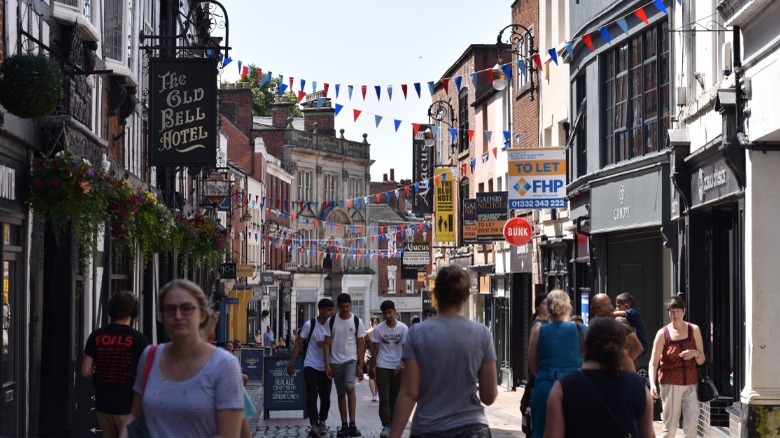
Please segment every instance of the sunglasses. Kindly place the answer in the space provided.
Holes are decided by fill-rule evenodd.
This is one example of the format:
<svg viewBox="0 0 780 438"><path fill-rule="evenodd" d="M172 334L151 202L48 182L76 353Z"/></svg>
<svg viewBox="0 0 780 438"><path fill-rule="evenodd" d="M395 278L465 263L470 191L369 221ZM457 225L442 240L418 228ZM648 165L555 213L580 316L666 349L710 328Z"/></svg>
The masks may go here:
<svg viewBox="0 0 780 438"><path fill-rule="evenodd" d="M177 306L175 305L169 305L163 306L162 310L165 315L169 317L175 317L177 310L185 317L188 317L192 315L195 309L199 308L198 307L188 303Z"/></svg>

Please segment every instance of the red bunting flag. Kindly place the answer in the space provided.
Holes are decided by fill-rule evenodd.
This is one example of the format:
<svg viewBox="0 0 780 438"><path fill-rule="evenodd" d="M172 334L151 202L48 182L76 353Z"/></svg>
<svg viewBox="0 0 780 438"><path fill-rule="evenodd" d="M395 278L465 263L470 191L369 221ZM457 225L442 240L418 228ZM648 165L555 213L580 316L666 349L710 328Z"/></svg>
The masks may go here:
<svg viewBox="0 0 780 438"><path fill-rule="evenodd" d="M298 103L299 103L305 98L306 94L303 90L299 90L298 93Z"/></svg>
<svg viewBox="0 0 780 438"><path fill-rule="evenodd" d="M337 223L336 226L337 230L340 231L341 231L342 227L342 224L341 223Z"/></svg>
<svg viewBox="0 0 780 438"><path fill-rule="evenodd" d="M537 53L533 55L532 58L536 66L541 70L543 69L543 67L541 59L540 54Z"/></svg>
<svg viewBox="0 0 780 438"><path fill-rule="evenodd" d="M303 201L299 201L298 206L299 211L302 211L305 204Z"/></svg>
<svg viewBox="0 0 780 438"><path fill-rule="evenodd" d="M245 80L248 75L249 71L248 66L245 65L242 67L241 78Z"/></svg>
<svg viewBox="0 0 780 438"><path fill-rule="evenodd" d="M408 185L404 187L405 193L405 194L407 197L410 196L410 185L409 187Z"/></svg>
<svg viewBox="0 0 780 438"><path fill-rule="evenodd" d="M291 220L295 221L296 215L295 213L291 213Z"/></svg>
<svg viewBox="0 0 780 438"><path fill-rule="evenodd" d="M345 201L347 209L351 208L352 199L348 199Z"/></svg>
<svg viewBox="0 0 780 438"><path fill-rule="evenodd" d="M595 49L593 44L592 39L590 34L585 34L584 36L583 34L582 40L587 47L592 51L596 50Z"/></svg>
<svg viewBox="0 0 780 438"><path fill-rule="evenodd" d="M380 234L384 234L385 230L384 232L385 227L384 226L380 226L379 229Z"/></svg>
<svg viewBox="0 0 780 438"><path fill-rule="evenodd" d="M289 77L289 88L292 90L293 87L294 77Z"/></svg>
<svg viewBox="0 0 780 438"><path fill-rule="evenodd" d="M416 123L412 123L413 129L413 136L416 135L420 128L420 124Z"/></svg>
<svg viewBox="0 0 780 438"><path fill-rule="evenodd" d="M492 152L493 150L494 158L497 158L497 152L498 148L497 147L493 147Z"/></svg>
<svg viewBox="0 0 780 438"><path fill-rule="evenodd" d="M405 99L407 98L407 84L401 84L402 91Z"/></svg>
<svg viewBox="0 0 780 438"><path fill-rule="evenodd" d="M324 83L324 95L327 97L328 92L329 88L329 83Z"/></svg>
<svg viewBox="0 0 780 438"><path fill-rule="evenodd" d="M376 197L375 195L377 203L380 203L381 201L381 194L377 194Z"/></svg>
<svg viewBox="0 0 780 438"><path fill-rule="evenodd" d="M461 166L462 173L464 176L467 172L467 165L464 161Z"/></svg>
<svg viewBox="0 0 780 438"><path fill-rule="evenodd" d="M442 78L441 81L445 93L449 93L448 86L450 78Z"/></svg>
<svg viewBox="0 0 780 438"><path fill-rule="evenodd" d="M315 219L314 222L314 226L315 228L319 228L319 220Z"/></svg>
<svg viewBox="0 0 780 438"><path fill-rule="evenodd" d="M637 17L647 25L649 25L650 24L648 19L643 8L640 8L636 10L635 9L634 13Z"/></svg>
<svg viewBox="0 0 780 438"><path fill-rule="evenodd" d="M364 101L365 99L367 90L367 86L365 85L361 85L361 91L363 99Z"/></svg>
<svg viewBox="0 0 780 438"><path fill-rule="evenodd" d="M256 70L257 76L258 81L260 81L262 76L262 69L258 69Z"/></svg>
<svg viewBox="0 0 780 438"><path fill-rule="evenodd" d="M357 120L361 113L361 110L355 109L353 109L354 121L358 121Z"/></svg>
<svg viewBox="0 0 780 438"><path fill-rule="evenodd" d="M326 201L323 201L321 205L321 210L323 210L323 211L327 209L328 205Z"/></svg>
<svg viewBox="0 0 780 438"><path fill-rule="evenodd" d="M494 79L494 73L492 69L486 69L485 72L487 78L487 82L491 85Z"/></svg>
<svg viewBox="0 0 780 438"><path fill-rule="evenodd" d="M475 130L471 129L467 131L469 140L470 142L471 140L472 142L475 131Z"/></svg>

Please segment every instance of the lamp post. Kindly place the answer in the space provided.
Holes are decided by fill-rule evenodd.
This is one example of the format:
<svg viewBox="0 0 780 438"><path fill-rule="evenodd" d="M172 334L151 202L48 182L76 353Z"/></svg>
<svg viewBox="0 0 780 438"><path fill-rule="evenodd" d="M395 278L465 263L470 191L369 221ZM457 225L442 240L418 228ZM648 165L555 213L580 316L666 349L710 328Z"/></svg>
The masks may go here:
<svg viewBox="0 0 780 438"><path fill-rule="evenodd" d="M450 102L445 100L437 100L430 105L427 111L429 119L437 121L440 128L442 124L447 124L449 128L453 128L457 120L454 113L454 110ZM428 128L424 134L425 142L425 146L432 147L436 143L433 135ZM451 155L455 154L457 145L454 139L450 146ZM449 121L446 120L447 116Z"/></svg>
<svg viewBox="0 0 780 438"><path fill-rule="evenodd" d="M499 33L497 37L496 47L497 55L497 63L493 70L493 84L494 88L500 91L506 88L508 84L508 80L501 67L502 62L501 55L502 49L514 54L528 65L530 99L534 101L534 92L537 88L534 81L535 75L535 70L533 66L533 56L538 52L534 45L534 40L532 32L526 27L520 24L510 24L503 28ZM504 32L509 31L506 41L504 43Z"/></svg>

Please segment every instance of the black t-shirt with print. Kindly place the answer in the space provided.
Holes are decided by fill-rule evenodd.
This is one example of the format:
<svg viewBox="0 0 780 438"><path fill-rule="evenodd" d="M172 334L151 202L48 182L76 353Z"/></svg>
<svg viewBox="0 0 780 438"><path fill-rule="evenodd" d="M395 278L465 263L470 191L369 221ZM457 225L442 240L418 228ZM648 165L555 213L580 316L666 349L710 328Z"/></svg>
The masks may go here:
<svg viewBox="0 0 780 438"><path fill-rule="evenodd" d="M92 378L95 391L95 407L97 411L112 414L126 414L130 412L133 398L133 392L132 388L135 380L138 361L144 349L149 343L148 339L140 332L127 325L121 324L110 324L93 332L89 337L83 353L92 357L94 362L95 371Z"/></svg>

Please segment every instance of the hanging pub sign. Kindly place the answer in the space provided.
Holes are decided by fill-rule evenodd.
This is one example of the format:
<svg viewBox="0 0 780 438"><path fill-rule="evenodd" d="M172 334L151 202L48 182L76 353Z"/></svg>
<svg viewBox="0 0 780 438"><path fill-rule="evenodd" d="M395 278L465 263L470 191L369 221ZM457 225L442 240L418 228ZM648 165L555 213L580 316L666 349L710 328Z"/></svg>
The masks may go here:
<svg viewBox="0 0 780 438"><path fill-rule="evenodd" d="M157 166L167 166L212 167L216 166L217 118L216 91L217 81L217 60L213 58L190 58L184 59L152 58L150 65L150 111L149 115L150 125L149 151L150 165Z"/></svg>
<svg viewBox="0 0 780 438"><path fill-rule="evenodd" d="M402 260L402 279L418 280L418 273L424 271L430 263L430 245L426 242L421 242L413 243L409 242L404 245Z"/></svg>
<svg viewBox="0 0 780 438"><path fill-rule="evenodd" d="M414 181L419 181L415 185L412 207L412 211L416 214L421 216L425 214L429 214L433 212L433 185L430 179L433 175L434 148L425 146L424 133L430 125L421 125L420 128L413 138L413 175Z"/></svg>

